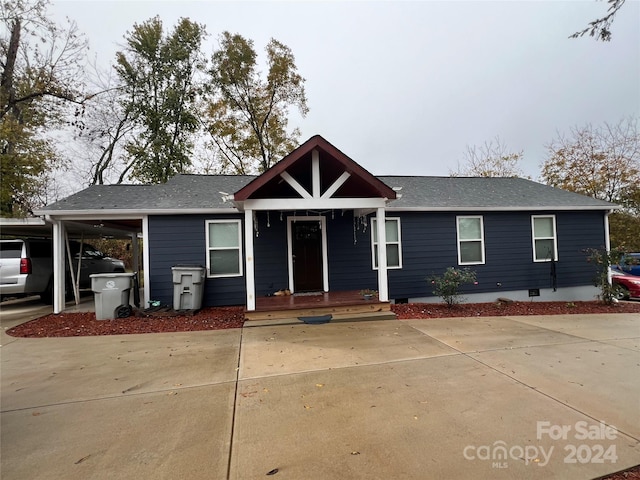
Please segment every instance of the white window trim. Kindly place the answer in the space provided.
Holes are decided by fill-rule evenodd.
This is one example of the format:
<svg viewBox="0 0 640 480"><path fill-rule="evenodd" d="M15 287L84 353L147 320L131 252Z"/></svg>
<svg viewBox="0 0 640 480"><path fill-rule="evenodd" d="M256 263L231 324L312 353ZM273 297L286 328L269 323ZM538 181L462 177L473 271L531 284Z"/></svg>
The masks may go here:
<svg viewBox="0 0 640 480"><path fill-rule="evenodd" d="M531 215L531 229L532 247L532 251L533 261L536 263L540 263L554 261L558 261L557 233L556 222L556 215ZM534 220L537 218L552 218L553 233L553 237L535 237L535 224ZM536 240L553 240L553 246L554 250L553 255L553 259L536 259Z"/></svg>
<svg viewBox="0 0 640 480"><path fill-rule="evenodd" d="M206 246L206 264L207 278L222 278L239 277L243 276L243 263L242 240L243 232L241 219L222 219L218 220L205 220ZM210 243L209 224L228 224L230 223L236 223L238 226L238 247L220 248L211 248ZM238 255L239 273L227 274L211 274L210 255L210 250L238 250Z"/></svg>
<svg viewBox="0 0 640 480"><path fill-rule="evenodd" d="M386 245L392 244L393 245L398 245L399 265L395 266L389 266L389 262L387 258L387 269L403 269L402 241L401 234L401 224L400 217L386 217L384 221L395 221L397 226L398 240L396 241L392 241L386 240ZM373 270L378 270L378 266L376 264L375 246L378 243L374 241L374 233L376 228L375 224L377 220L374 216L371 219L371 246L372 266Z"/></svg>
<svg viewBox="0 0 640 480"><path fill-rule="evenodd" d="M457 245L458 265L480 265L485 264L485 251L484 228L484 223L483 216L479 215L463 215L459 216L456 216L456 225ZM480 219L480 238L476 239L470 239L460 240L460 219L465 219L467 218ZM460 246L462 242L477 242L480 241L481 245L481 260L472 262L462 262L461 255L461 250Z"/></svg>

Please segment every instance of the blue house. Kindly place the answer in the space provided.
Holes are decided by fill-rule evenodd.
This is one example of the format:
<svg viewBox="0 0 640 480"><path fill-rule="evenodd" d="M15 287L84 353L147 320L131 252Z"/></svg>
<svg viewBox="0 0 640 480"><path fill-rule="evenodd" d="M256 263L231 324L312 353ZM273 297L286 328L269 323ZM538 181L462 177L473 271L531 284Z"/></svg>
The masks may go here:
<svg viewBox="0 0 640 480"><path fill-rule="evenodd" d="M597 291L593 285L594 267L586 261L585 249L608 247L608 215L616 205L519 178L475 178L407 176L374 176L322 137L314 136L260 176L178 175L163 185L95 185L38 211L54 226L54 259L63 257L65 233L80 225L122 230L143 238L142 266L145 302L154 299L170 304L173 298L172 265L193 264L205 266L204 306L244 305L249 313L260 309L261 303L276 291L287 290L295 297L302 294L348 292L376 289L379 302L437 302L425 277L442 272L448 267L469 267L477 273L478 284L464 289L468 301L493 301L500 297L554 301L594 300ZM53 309L60 312L64 305L60 289ZM64 282L64 275L58 270L57 284Z"/></svg>

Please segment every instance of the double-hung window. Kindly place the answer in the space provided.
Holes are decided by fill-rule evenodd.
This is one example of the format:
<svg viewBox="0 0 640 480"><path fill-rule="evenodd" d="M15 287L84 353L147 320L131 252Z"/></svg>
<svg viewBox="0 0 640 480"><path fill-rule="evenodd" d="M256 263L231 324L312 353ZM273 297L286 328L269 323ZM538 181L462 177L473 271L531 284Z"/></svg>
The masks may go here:
<svg viewBox="0 0 640 480"><path fill-rule="evenodd" d="M385 218L385 224L386 246L387 268L394 269L398 269L402 268L402 254L401 239L400 218ZM377 219L372 217L372 246L373 268L378 269L378 250L379 246L377 228Z"/></svg>
<svg viewBox="0 0 640 480"><path fill-rule="evenodd" d="M483 216L457 216L457 223L458 264L462 265L485 264L485 258Z"/></svg>
<svg viewBox="0 0 640 480"><path fill-rule="evenodd" d="M531 216L532 222L533 262L540 262L557 261L558 257L557 250L557 245L556 224L554 215L535 215Z"/></svg>
<svg viewBox="0 0 640 480"><path fill-rule="evenodd" d="M210 220L206 222L206 235L207 249L206 266L209 277L229 277L242 275L242 259L241 236L242 232L240 220Z"/></svg>

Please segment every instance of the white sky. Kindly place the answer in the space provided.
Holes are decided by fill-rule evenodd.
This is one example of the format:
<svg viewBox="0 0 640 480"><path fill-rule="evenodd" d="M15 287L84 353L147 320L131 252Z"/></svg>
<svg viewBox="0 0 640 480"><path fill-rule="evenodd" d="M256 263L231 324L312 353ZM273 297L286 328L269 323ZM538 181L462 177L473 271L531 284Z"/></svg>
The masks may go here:
<svg viewBox="0 0 640 480"><path fill-rule="evenodd" d="M301 129L303 141L318 133L375 175L449 175L450 170L456 170L468 145L479 145L497 136L513 151L524 150L524 172L536 179L546 155L545 143L576 125L614 123L628 116L640 115L640 1L628 1L613 22L611 43L598 42L590 37L567 39L570 34L585 27L589 21L604 15L608 4L604 1L418 1L296 2L142 1L65 1L54 1L50 10L56 19L71 17L88 37L98 65L109 66L132 26L158 14L169 31L181 16L206 25L210 37L204 51L209 57L220 33L227 30L253 40L260 56L269 38L275 38L292 48L300 74L306 78L306 90L310 112L304 120L294 115L291 123Z"/></svg>

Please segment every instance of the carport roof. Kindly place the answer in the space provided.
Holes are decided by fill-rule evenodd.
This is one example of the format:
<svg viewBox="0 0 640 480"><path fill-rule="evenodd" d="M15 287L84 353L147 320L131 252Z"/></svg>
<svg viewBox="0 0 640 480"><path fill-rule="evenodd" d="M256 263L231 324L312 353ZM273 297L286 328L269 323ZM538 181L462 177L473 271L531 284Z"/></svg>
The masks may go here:
<svg viewBox="0 0 640 480"><path fill-rule="evenodd" d="M471 177L383 176L378 176L380 180L398 193L398 198L389 203L389 210L441 211L568 210L584 209L603 210L618 208L614 204L552 187L521 178ZM232 200L233 194L254 180L256 176L214 175L194 175L182 174L174 177L164 185L95 185L41 209L36 213L40 215L133 214L172 214L212 211L236 211Z"/></svg>

